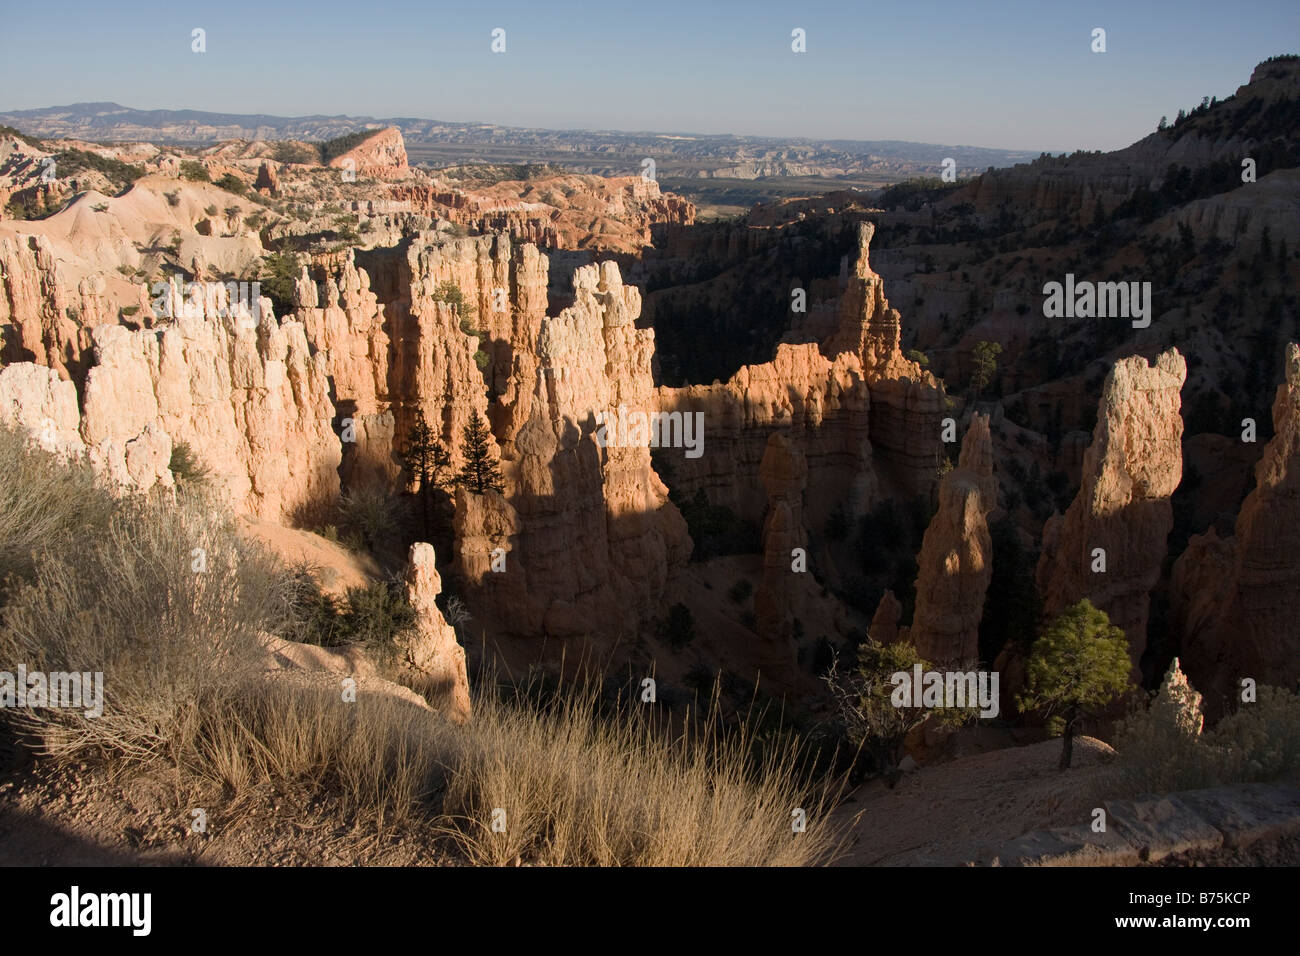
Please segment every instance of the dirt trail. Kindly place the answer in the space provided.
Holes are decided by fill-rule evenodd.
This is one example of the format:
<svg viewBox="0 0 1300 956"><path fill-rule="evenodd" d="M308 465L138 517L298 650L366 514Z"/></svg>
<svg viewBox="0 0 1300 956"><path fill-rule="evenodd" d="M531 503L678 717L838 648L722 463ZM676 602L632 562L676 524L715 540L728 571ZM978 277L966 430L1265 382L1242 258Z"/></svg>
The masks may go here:
<svg viewBox="0 0 1300 956"><path fill-rule="evenodd" d="M958 865L995 853L1003 844L1029 830L1088 822L1090 809L1097 804L1105 757L1114 752L1108 745L1089 737L1076 738L1073 767L1063 772L1056 769L1062 747L1059 739L965 757L905 774L892 790L878 779L861 786L837 813L844 819L859 818L853 830L852 846L840 865Z"/></svg>

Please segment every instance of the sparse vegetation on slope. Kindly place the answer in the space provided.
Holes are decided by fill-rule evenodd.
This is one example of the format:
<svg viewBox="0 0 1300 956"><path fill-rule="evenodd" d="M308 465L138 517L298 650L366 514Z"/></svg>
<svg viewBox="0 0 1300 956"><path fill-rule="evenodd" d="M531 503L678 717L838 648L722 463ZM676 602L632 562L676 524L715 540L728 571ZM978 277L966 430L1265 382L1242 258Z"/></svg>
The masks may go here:
<svg viewBox="0 0 1300 956"><path fill-rule="evenodd" d="M375 135L381 130L371 129L351 133L320 143L318 147L321 164L328 164L331 160L348 152Z"/></svg>
<svg viewBox="0 0 1300 956"><path fill-rule="evenodd" d="M140 167L115 159L103 157L95 153L74 148L68 148L54 155L56 174L59 178L71 177L86 170L93 170L104 175L115 188L124 190L144 174L144 170Z"/></svg>
<svg viewBox="0 0 1300 956"><path fill-rule="evenodd" d="M755 760L745 735L666 730L632 703L602 713L592 689L570 684L540 707L523 696L500 698L481 690L472 722L463 728L390 694L362 689L353 703L343 700L333 679L294 681L267 672L266 635L296 636L291 597L302 581L237 534L235 524L210 499L182 488L173 504L164 498L116 500L78 465L70 467L0 428L1 553L21 574L0 614L0 660L24 660L31 669L104 672L104 714L96 719L70 708L23 711L22 727L53 760L110 762L121 769L173 767L182 788L218 787L231 806L268 789L297 807L327 800L362 825L379 829L408 825L433 828L464 861L487 864L533 862L551 865L802 865L829 861L837 837L826 819L831 790L799 772L795 747L771 747ZM806 831L796 833L790 822L795 809L806 813ZM33 549L31 562L13 561Z"/></svg>

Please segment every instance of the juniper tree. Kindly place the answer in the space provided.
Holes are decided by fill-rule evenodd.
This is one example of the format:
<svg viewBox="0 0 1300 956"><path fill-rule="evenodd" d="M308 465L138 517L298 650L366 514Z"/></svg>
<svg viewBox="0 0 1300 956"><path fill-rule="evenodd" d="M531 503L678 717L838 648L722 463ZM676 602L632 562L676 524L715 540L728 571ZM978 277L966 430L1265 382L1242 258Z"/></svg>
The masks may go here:
<svg viewBox="0 0 1300 956"><path fill-rule="evenodd" d="M490 445L490 433L486 423L475 409L470 421L464 428L464 446L465 463L458 476L457 483L480 495L489 490L504 492L504 482L498 462L493 458Z"/></svg>
<svg viewBox="0 0 1300 956"><path fill-rule="evenodd" d="M869 637L857 648L857 667L845 673L840 673L838 660L834 660L822 678L834 697L837 710L849 737L869 759L874 770L883 773L894 773L903 755L905 740L910 732L928 720L936 727L958 727L972 717L971 708L932 708L907 704L899 706L895 699L898 685L893 680L894 675L901 673L911 677L915 665L920 664L923 671L931 670L932 664L922 659L914 645L906 641L881 643Z"/></svg>
<svg viewBox="0 0 1300 956"><path fill-rule="evenodd" d="M1128 646L1124 631L1110 623L1108 616L1085 599L1068 608L1052 622L1033 645L1027 667L1026 691L1017 699L1021 710L1040 708L1049 718L1049 730L1063 735L1063 748L1058 768L1063 770L1070 766L1074 738L1081 720L1091 712L1103 707L1131 687Z"/></svg>

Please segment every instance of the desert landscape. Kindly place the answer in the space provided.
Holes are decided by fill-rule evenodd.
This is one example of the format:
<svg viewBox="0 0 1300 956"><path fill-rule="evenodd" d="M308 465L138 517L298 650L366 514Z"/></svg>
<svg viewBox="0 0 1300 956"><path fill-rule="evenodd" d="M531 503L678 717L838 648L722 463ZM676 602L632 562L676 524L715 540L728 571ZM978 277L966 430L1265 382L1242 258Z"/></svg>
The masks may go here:
<svg viewBox="0 0 1300 956"><path fill-rule="evenodd" d="M101 101L31 108L24 93L0 122L0 864L27 867L1276 867L1300 863L1300 55L1278 53L1243 67L1235 89L1203 97L1122 148L1041 151L798 135L609 131L401 117L310 115L134 108Z"/></svg>

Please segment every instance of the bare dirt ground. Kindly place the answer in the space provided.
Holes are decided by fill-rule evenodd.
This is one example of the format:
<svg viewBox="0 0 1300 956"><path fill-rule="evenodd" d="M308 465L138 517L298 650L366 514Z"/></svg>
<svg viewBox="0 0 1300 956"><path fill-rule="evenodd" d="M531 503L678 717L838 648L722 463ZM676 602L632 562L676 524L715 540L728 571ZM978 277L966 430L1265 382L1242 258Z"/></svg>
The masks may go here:
<svg viewBox="0 0 1300 956"><path fill-rule="evenodd" d="M385 832L349 826L341 814L325 804L297 806L290 800L269 792L233 804L216 792L198 797L184 795L166 773L114 773L85 766L58 769L43 760L0 778L0 866L180 865L185 866L271 866L446 865L455 861L432 837L406 827ZM207 810L206 834L192 832L195 807Z"/></svg>
<svg viewBox="0 0 1300 956"><path fill-rule="evenodd" d="M39 760L0 776L0 866L431 866L457 865L462 861L434 834L411 827L377 829L351 825L336 808L321 803L301 804L267 790L233 804L218 792L186 796L167 772L119 772L83 765L63 768ZM1056 769L1060 741L1051 741L970 756L907 774L892 789L879 779L863 785L834 814L845 825L856 818L841 866L962 865L995 852L1001 845L1029 830L1084 822L1101 797L1108 746L1088 737L1076 742L1076 766L1063 773ZM1300 866L1300 835L1246 846L1180 854L1147 866ZM207 834L192 832L195 806L207 809Z"/></svg>
<svg viewBox="0 0 1300 956"><path fill-rule="evenodd" d="M904 775L892 789L881 779L863 784L837 812L847 819L856 817L849 851L839 865L959 865L995 854L1003 844L1030 830L1086 822L1098 796L1106 759L1113 751L1106 744L1089 737L1077 738L1072 768L1063 772L1056 769L1062 744L1057 740L993 751L927 767Z"/></svg>

